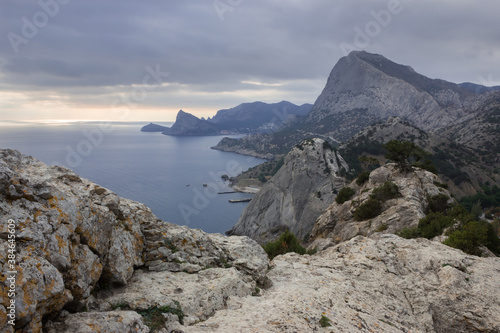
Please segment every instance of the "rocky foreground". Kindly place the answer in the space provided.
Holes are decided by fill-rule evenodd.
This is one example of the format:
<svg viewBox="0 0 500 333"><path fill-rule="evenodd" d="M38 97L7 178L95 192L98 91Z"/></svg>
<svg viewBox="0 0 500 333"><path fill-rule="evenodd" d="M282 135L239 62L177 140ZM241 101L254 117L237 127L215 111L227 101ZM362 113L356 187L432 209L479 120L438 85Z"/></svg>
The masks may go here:
<svg viewBox="0 0 500 333"><path fill-rule="evenodd" d="M406 240L393 235L359 236L311 256L292 254L278 256L270 263L261 247L248 237L213 235L158 220L145 205L123 198L61 167L52 167L12 150L0 150L0 209L2 220L0 227L0 332L306 332L500 332L500 258L479 258L428 240ZM16 310L15 327L9 324L9 295L8 230L6 222L14 219L16 227ZM164 314L153 316L159 308Z"/></svg>

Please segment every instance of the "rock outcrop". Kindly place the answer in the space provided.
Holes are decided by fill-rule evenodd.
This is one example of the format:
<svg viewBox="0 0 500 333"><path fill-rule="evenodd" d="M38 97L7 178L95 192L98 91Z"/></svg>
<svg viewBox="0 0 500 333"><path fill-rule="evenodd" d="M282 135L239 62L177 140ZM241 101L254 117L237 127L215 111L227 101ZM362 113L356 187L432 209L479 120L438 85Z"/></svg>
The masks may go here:
<svg viewBox="0 0 500 333"><path fill-rule="evenodd" d="M153 306L171 305L175 301L181 302L187 317L193 321L202 320L223 306L227 297L252 293L257 282L264 281L268 263L267 256L259 245L246 237L225 237L221 235L209 235L201 231L175 225L158 220L146 206L118 196L112 192L78 176L69 170L58 166L50 167L32 158L11 150L0 150L0 209L2 220L0 227L0 264L2 273L0 277L0 332L14 332L14 326L7 324L7 309L11 299L7 293L12 271L18 271L15 275L16 332L42 332L42 319L52 318L47 324L56 331L73 331L74 322L91 323L99 317L102 322L102 332L126 331L115 325L105 330L107 321L120 317L124 325L143 329L136 315L109 313L95 315L76 313L85 310L107 310L113 308L105 299L111 295L99 296L107 289L125 288L132 281L143 279L140 284L130 286L135 294L126 298L127 310L143 310ZM143 298L154 290L154 276L169 276L182 287L182 276L189 274L192 280L198 282L198 291L189 299L173 292L168 298ZM220 282L219 290L223 296L220 302L207 302L200 313L199 306L203 283L207 285L212 281ZM11 267L9 261L8 223L9 219L15 223L15 264ZM207 297L219 297L214 293L206 293ZM92 331L82 328L78 332ZM60 318L53 317L63 313Z"/></svg>
<svg viewBox="0 0 500 333"><path fill-rule="evenodd" d="M500 280L496 278L500 272L500 258L483 258L467 255L460 251L426 239L408 240L388 234L375 239L360 236L312 256L291 254L275 257L268 275L273 287L264 291L260 297L231 298L226 308L204 322L184 329L185 333L214 332L376 332L384 333L425 332L473 333L486 332L500 332ZM322 316L328 317L331 326L322 327L320 323Z"/></svg>
<svg viewBox="0 0 500 333"><path fill-rule="evenodd" d="M213 135L220 134L219 128L214 124L202 119L200 119L193 115L180 110L177 115L175 123L169 128L167 128L161 133L166 135L181 136L194 136Z"/></svg>
<svg viewBox="0 0 500 333"><path fill-rule="evenodd" d="M168 127L152 123L148 123L150 124L144 126L141 128L141 132L162 132L169 129L168 128Z"/></svg>
<svg viewBox="0 0 500 333"><path fill-rule="evenodd" d="M358 236L335 246L328 240L323 241L325 250L313 255L288 254L277 257L270 263L261 247L248 237L213 235L158 220L145 205L125 199L61 167L52 167L12 150L0 150L0 209L2 220L0 227L0 331L9 333L58 332L84 333L149 332L356 332L500 332L500 258L479 258L426 239L406 240L395 235L375 233L368 238ZM320 160L327 156L338 162L323 161L332 171L343 161L320 140L314 139L297 147L298 157ZM405 197L409 202L407 209L420 209L412 203L412 197L436 192L430 184L433 178L423 172L403 185L414 189ZM15 327L8 323L12 269L15 270ZM387 165L386 171L371 172L370 183L378 184L388 177L398 184L398 179ZM15 264L8 263L11 246L9 220L15 223ZM299 167L293 175L304 172L314 178L316 170Z"/></svg>
<svg viewBox="0 0 500 333"><path fill-rule="evenodd" d="M308 139L296 146L285 158L284 164L271 180L267 182L244 210L238 222L227 234L245 235L262 243L277 238L286 227L298 237L302 238L311 232L316 220L332 202L338 190L344 186L344 180L338 175L341 169L348 169L347 165L339 154L335 152L326 141L319 139Z"/></svg>
<svg viewBox="0 0 500 333"><path fill-rule="evenodd" d="M371 172L369 179L364 185L358 186L354 180L349 186L356 192L351 199L341 204L334 201L318 219L311 233L311 239L323 238L330 239L337 243L351 239L358 235L370 236L376 233L389 233L393 234L405 228L417 226L419 219L424 218L428 210L429 198L442 193L449 198L450 203L454 202L449 192L445 189L436 185L441 183L439 178L433 173L420 169L404 174L397 170L394 164L387 164ZM377 216L359 221L355 219L354 212L362 205L368 201L377 187L383 186L387 182L391 182L397 186L399 193L395 198L382 200L382 212Z"/></svg>
<svg viewBox="0 0 500 333"><path fill-rule="evenodd" d="M468 114L464 106L466 99L474 97L473 93L455 84L441 80L433 80L417 73L410 67L397 64L378 54L372 54L362 51L353 51L346 57L341 58L332 70L323 91L317 99L305 122L311 127L324 127L326 122L331 135L340 140L346 140L366 126L393 116L399 117L426 131L445 127Z"/></svg>

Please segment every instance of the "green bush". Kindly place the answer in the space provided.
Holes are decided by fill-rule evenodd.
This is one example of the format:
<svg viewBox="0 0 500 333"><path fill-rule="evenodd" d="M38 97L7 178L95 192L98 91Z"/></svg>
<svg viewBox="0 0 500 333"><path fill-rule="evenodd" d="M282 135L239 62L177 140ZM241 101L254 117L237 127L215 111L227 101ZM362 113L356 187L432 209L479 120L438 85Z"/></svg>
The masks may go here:
<svg viewBox="0 0 500 333"><path fill-rule="evenodd" d="M440 212L431 212L425 217L419 220L418 229L419 233L419 237L423 237L429 239L442 234L444 229L454 224L455 219L451 216L447 216Z"/></svg>
<svg viewBox="0 0 500 333"><path fill-rule="evenodd" d="M450 206L448 202L450 198L445 194L441 193L431 197L426 198L428 199L429 206L428 207L429 211L434 212L444 212L450 208Z"/></svg>
<svg viewBox="0 0 500 333"><path fill-rule="evenodd" d="M409 239L416 238L420 237L420 233L418 227L413 227L409 228L405 228L395 234L403 238Z"/></svg>
<svg viewBox="0 0 500 333"><path fill-rule="evenodd" d="M320 321L320 323L319 321L321 327L330 327L331 325L331 320L327 317L323 315L322 314Z"/></svg>
<svg viewBox="0 0 500 333"><path fill-rule="evenodd" d="M174 300L175 307L171 306L163 306L159 307L155 306L142 311L137 311L143 318L144 324L149 327L151 331L155 331L161 329L166 324L166 319L163 314L166 313L171 313L177 315L181 324L183 324L183 320L185 316L178 302Z"/></svg>
<svg viewBox="0 0 500 333"><path fill-rule="evenodd" d="M372 191L371 198L376 199L380 201L384 201L401 196L399 189L397 185L390 181L386 181L382 186L377 187Z"/></svg>
<svg viewBox="0 0 500 333"><path fill-rule="evenodd" d="M449 210L445 213L439 212L431 212L421 219L420 219L417 227L410 228L406 228L399 232L398 235L404 238L414 238L421 237L429 239L442 234L445 228L452 226L454 223L459 222L463 224L467 223L471 221L471 217L462 206L458 206Z"/></svg>
<svg viewBox="0 0 500 333"><path fill-rule="evenodd" d="M280 237L279 239L273 242L269 242L263 245L262 246L265 251L268 255L271 260L275 257L282 254L293 252L303 255L304 254L313 254L317 251L307 251L300 243L296 236L287 229Z"/></svg>
<svg viewBox="0 0 500 333"><path fill-rule="evenodd" d="M460 249L466 253L480 256L481 254L480 246L483 245L496 254L500 254L500 241L497 235L495 235L493 228L488 222L482 221L470 221L462 227L450 233L449 238L443 243L449 246Z"/></svg>
<svg viewBox="0 0 500 333"><path fill-rule="evenodd" d="M355 193L355 192L352 188L348 187L345 187L340 190L335 199L335 200L338 204L342 204L347 201L350 200Z"/></svg>
<svg viewBox="0 0 500 333"><path fill-rule="evenodd" d="M353 214L354 218L356 221L360 221L372 218L377 216L381 213L382 209L382 205L380 201L376 199L372 198L369 198L366 202L362 204L355 210Z"/></svg>
<svg viewBox="0 0 500 333"><path fill-rule="evenodd" d="M370 171L362 171L358 176L356 180L356 184L360 186L364 184L365 182L369 180Z"/></svg>

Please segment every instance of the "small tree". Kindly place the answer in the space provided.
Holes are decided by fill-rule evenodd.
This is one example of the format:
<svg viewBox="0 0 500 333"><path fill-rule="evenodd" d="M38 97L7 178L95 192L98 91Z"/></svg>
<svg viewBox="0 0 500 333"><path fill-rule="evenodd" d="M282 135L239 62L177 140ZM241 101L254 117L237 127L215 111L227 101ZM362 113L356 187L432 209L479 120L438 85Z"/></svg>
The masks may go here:
<svg viewBox="0 0 500 333"><path fill-rule="evenodd" d="M405 173L412 170L412 164L420 162L429 154L421 148L417 146L412 142L395 140L391 140L382 146L388 151L385 155L386 158L396 163L397 168L401 171Z"/></svg>
<svg viewBox="0 0 500 333"><path fill-rule="evenodd" d="M355 193L355 192L352 188L348 187L345 187L340 190L335 199L335 200L338 204L342 204L347 201L350 200Z"/></svg>
<svg viewBox="0 0 500 333"><path fill-rule="evenodd" d="M358 159L362 166L363 171L370 171L374 169L379 166L380 163L379 162L376 158L370 157L365 156L367 155L363 155L359 157L358 158Z"/></svg>

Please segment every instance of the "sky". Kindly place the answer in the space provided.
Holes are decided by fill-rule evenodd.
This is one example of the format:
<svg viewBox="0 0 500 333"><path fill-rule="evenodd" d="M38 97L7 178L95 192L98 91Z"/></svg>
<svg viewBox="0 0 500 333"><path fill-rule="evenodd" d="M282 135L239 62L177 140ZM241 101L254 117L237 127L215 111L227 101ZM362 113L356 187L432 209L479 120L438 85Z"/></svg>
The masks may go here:
<svg viewBox="0 0 500 333"><path fill-rule="evenodd" d="M198 116L212 116L220 109L233 107L241 103L259 101L271 103L287 100L295 104L314 103L324 87L330 71L339 59L352 50L362 50L381 54L395 62L411 66L418 72L432 78L441 78L455 83L472 82L489 86L500 85L500 1L496 0L356 0L114 0L0 0L0 120L29 121L98 120L131 121L173 121L179 108Z"/></svg>

